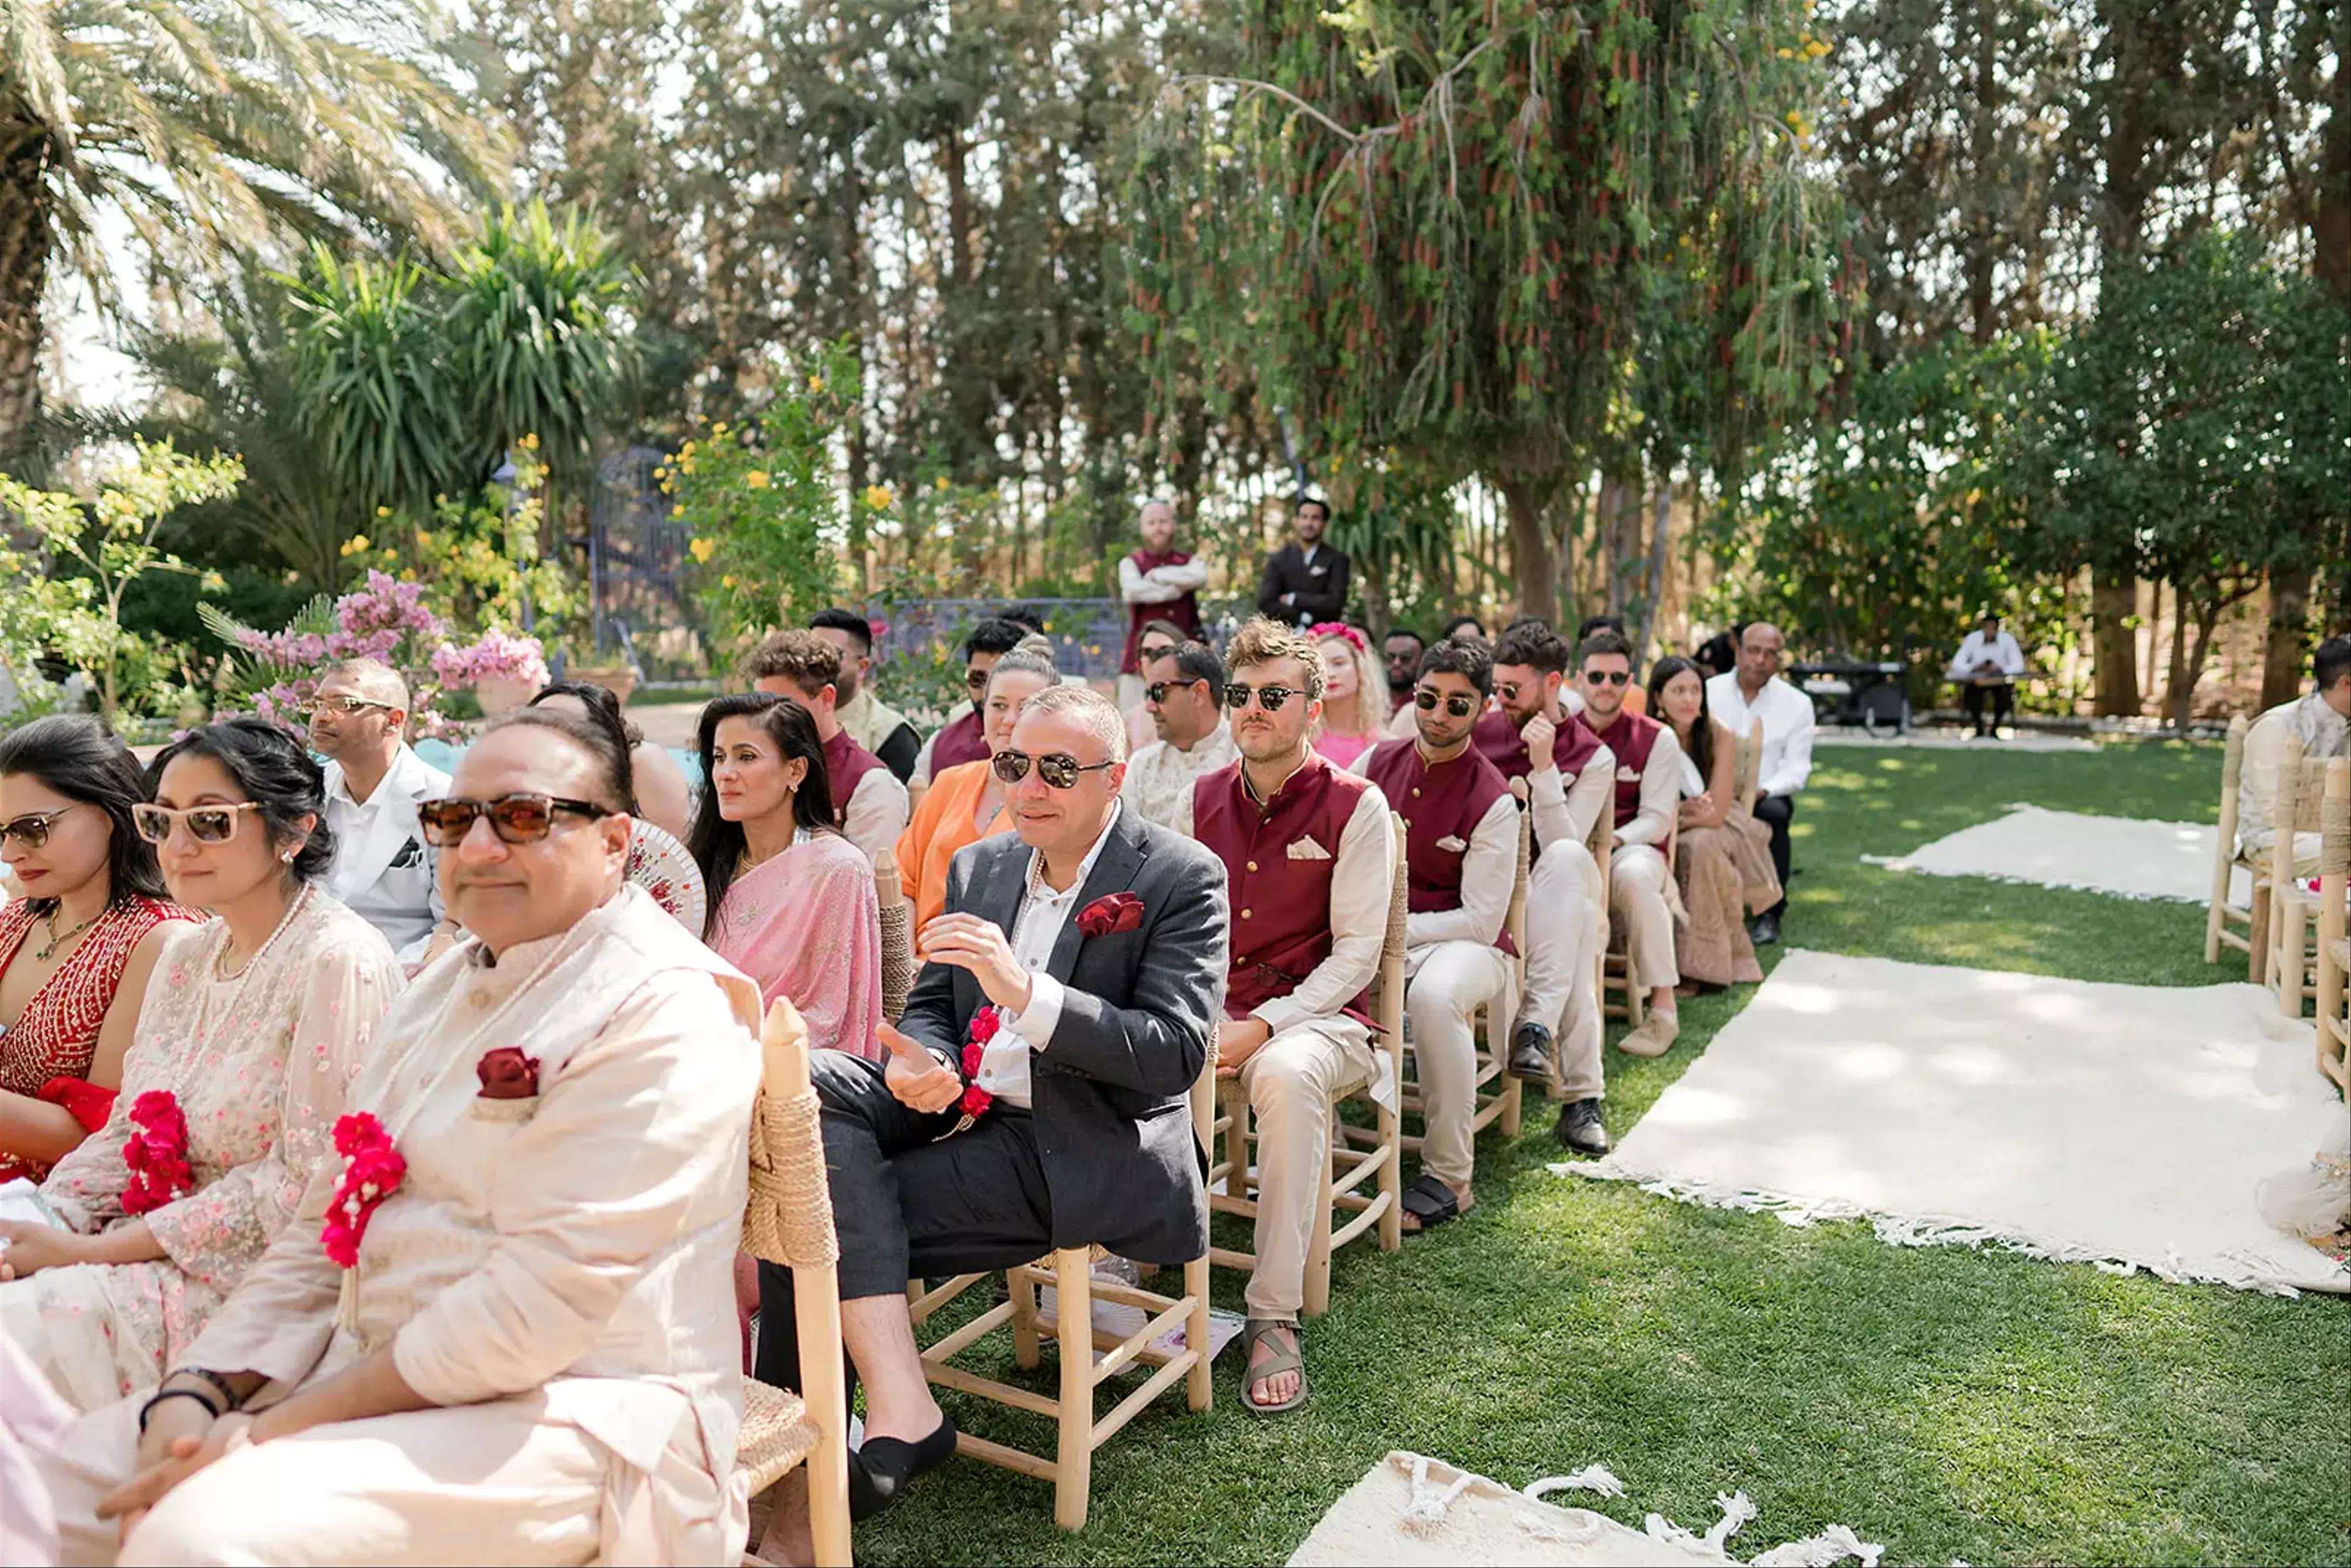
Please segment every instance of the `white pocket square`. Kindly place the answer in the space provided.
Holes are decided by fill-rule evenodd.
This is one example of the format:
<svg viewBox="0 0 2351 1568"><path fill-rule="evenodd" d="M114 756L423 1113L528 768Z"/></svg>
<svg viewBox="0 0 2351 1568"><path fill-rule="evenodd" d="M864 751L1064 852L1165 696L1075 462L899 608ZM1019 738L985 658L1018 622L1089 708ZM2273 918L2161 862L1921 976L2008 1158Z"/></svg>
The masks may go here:
<svg viewBox="0 0 2351 1568"><path fill-rule="evenodd" d="M1332 859L1332 853L1311 838L1302 838L1290 843L1286 850L1287 858L1293 860L1325 861Z"/></svg>
<svg viewBox="0 0 2351 1568"><path fill-rule="evenodd" d="M1467 841L1457 835L1447 835L1437 841L1436 846L1438 850L1449 852L1464 852L1468 847Z"/></svg>
<svg viewBox="0 0 2351 1568"><path fill-rule="evenodd" d="M1628 766L1620 766L1617 770L1616 777L1620 781L1637 782L1642 779L1642 769Z"/></svg>

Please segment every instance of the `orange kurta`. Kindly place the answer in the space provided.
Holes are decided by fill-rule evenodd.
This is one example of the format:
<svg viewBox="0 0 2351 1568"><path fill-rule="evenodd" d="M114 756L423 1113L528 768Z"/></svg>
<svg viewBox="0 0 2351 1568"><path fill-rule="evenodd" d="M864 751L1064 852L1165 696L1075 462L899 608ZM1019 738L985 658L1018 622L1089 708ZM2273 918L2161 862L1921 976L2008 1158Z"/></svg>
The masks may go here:
<svg viewBox="0 0 2351 1568"><path fill-rule="evenodd" d="M1009 813L1000 808L983 833L974 827L974 814L989 779L990 761L984 760L956 765L937 773L894 849L904 893L913 903L915 932L944 912L946 883L951 860L958 850L982 838L1012 830Z"/></svg>

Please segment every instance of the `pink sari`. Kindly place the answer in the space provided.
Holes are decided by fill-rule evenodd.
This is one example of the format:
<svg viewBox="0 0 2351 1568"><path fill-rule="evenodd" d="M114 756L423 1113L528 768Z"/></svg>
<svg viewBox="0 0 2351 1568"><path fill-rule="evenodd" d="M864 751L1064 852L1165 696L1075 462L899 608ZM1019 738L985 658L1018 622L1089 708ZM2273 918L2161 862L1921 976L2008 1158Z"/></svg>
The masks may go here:
<svg viewBox="0 0 2351 1568"><path fill-rule="evenodd" d="M708 939L711 947L759 985L764 1002L788 996L807 1023L811 1049L835 1048L875 1061L884 1054L876 1037L882 1016L881 957L877 896L872 866L862 852L838 833L813 834L738 878L727 890Z"/></svg>

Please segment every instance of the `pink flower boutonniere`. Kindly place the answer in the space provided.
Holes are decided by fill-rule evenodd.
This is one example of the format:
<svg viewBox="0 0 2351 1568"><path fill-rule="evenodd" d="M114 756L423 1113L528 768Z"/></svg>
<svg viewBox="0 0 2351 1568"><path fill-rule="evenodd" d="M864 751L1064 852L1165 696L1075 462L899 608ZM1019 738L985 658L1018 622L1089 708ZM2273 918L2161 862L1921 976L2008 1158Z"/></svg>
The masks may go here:
<svg viewBox="0 0 2351 1568"><path fill-rule="evenodd" d="M124 1159L131 1178L120 1200L124 1213L141 1216L154 1211L185 1195L194 1184L188 1155L188 1131L184 1117L172 1092L150 1090L136 1097L127 1115L136 1131L124 1145Z"/></svg>
<svg viewBox="0 0 2351 1568"><path fill-rule="evenodd" d="M1086 905L1077 915L1076 924L1081 934L1090 938L1136 931L1141 927L1145 912L1144 901L1132 892L1122 891L1103 895Z"/></svg>
<svg viewBox="0 0 2351 1568"><path fill-rule="evenodd" d="M476 1074L481 1086L477 1097L493 1100L515 1100L529 1098L538 1093L539 1061L526 1055L517 1047L501 1047L486 1051L476 1063Z"/></svg>
<svg viewBox="0 0 2351 1568"><path fill-rule="evenodd" d="M344 1160L344 1169L330 1202L320 1239L329 1258L347 1271L356 1267L361 1240L373 1211L402 1184L406 1164L376 1116L360 1112L340 1116L333 1129L334 1145Z"/></svg>

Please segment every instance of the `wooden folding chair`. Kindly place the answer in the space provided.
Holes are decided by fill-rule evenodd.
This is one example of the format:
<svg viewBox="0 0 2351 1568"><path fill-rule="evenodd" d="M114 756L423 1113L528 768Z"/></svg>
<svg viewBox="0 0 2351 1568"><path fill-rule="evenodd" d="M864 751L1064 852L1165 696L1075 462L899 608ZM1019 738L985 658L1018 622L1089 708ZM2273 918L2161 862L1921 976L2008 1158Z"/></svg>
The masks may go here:
<svg viewBox="0 0 2351 1568"><path fill-rule="evenodd" d="M1007 1270L1008 1299L937 1340L921 1353L929 1383L1043 1416L1058 1422L1058 1442L1051 1458L959 1432L957 1453L1055 1483L1055 1522L1065 1531L1081 1531L1087 1521L1092 1454L1181 1377L1191 1410L1206 1410L1212 1400L1208 1258L1205 1255L1182 1265L1183 1293L1173 1296L1092 1277L1102 1248L1058 1249L1048 1260ZM1059 1394L1050 1396L954 1366L953 1359L996 1331L1009 1327L1017 1365L1036 1368L1045 1339L1056 1342L1059 1363ZM991 1275L971 1272L926 1291L918 1281L909 1284L909 1312L917 1331L942 1308ZM1216 1058L1212 1048L1190 1097L1195 1134L1207 1148L1213 1115ZM1095 1414L1097 1390L1138 1363L1155 1369L1102 1416ZM1125 1335L1092 1327L1092 1303L1099 1300L1138 1310L1145 1322ZM1057 1294L1052 1313L1041 1311L1040 1287L1050 1285ZM1085 1354L1071 1354L1072 1336L1063 1333L1064 1323L1086 1325L1076 1340ZM1164 1348L1154 1343L1180 1326L1180 1348Z"/></svg>
<svg viewBox="0 0 2351 1568"><path fill-rule="evenodd" d="M2316 1038L2318 1069L2347 1097L2351 1097L2351 987L2346 987L2346 972L2351 972L2351 936L2346 936L2346 892L2351 890L2351 759L2337 759L2326 763L2322 805L2322 847L2317 915Z"/></svg>
<svg viewBox="0 0 2351 1568"><path fill-rule="evenodd" d="M2260 971L2255 979L2273 989L2283 1013L2298 1019L2303 1003L2315 997L2310 946L2316 902L2295 873L2295 841L2297 834L2321 834L2327 764L2325 758L2305 758L2298 742L2287 737L2280 757L2273 819L2277 825L2269 848L2259 856L2254 899L2267 907L2266 951L2255 956Z"/></svg>
<svg viewBox="0 0 2351 1568"><path fill-rule="evenodd" d="M1499 1121L1505 1139L1516 1139L1521 1127L1524 1084L1507 1072L1512 1011L1499 1005L1523 990L1526 945L1525 911L1531 857L1531 823L1529 812L1521 811L1513 890L1504 927L1515 950L1511 961L1513 983L1509 996L1480 1006L1474 1026L1479 1044L1472 1135ZM1400 1085L1398 1110L1401 1115L1425 1116L1425 1105L1418 1082L1416 1058L1408 1057L1411 1071ZM1342 1124L1339 1131L1347 1143L1358 1148L1376 1147L1377 1129ZM1405 1134L1399 1140L1404 1152L1417 1155L1424 1142L1420 1135ZM1499 1081L1501 1087L1489 1091Z"/></svg>
<svg viewBox="0 0 2351 1568"><path fill-rule="evenodd" d="M1763 747L1763 725L1760 717L1751 722L1749 733L1737 741L1734 792L1741 810L1751 815L1760 789L1760 763Z"/></svg>
<svg viewBox="0 0 2351 1568"><path fill-rule="evenodd" d="M2252 859L2241 852L2238 841L2241 786L2250 728L2249 721L2241 715L2231 718L2225 744L2211 892L2208 908L2205 962L2218 963L2223 946L2245 953L2252 959L2264 934L2256 919L2262 901L2249 895L2249 906L2241 908L2229 902L2233 871L2243 867L2250 880L2253 873Z"/></svg>
<svg viewBox="0 0 2351 1568"><path fill-rule="evenodd" d="M1375 1124L1367 1147L1355 1147L1337 1120L1333 1103L1334 1128L1330 1143L1329 1222L1315 1226L1306 1265L1301 1315L1318 1316L1329 1309L1331 1258L1336 1249L1375 1228L1380 1250L1395 1251L1402 1241L1401 1122L1398 1111L1375 1103ZM1370 998L1371 1015L1377 1026L1373 1047L1387 1056L1387 1070L1401 1096L1405 928L1408 888L1405 828L1399 815L1390 813L1395 868L1386 936ZM1218 1081L1219 1113L1210 1129L1222 1135L1209 1175L1210 1209L1255 1220L1257 1210L1250 1155L1256 1141L1247 1090L1238 1079ZM1209 1260L1222 1266L1252 1272L1258 1260L1254 1252L1211 1246ZM1368 1098L1368 1086L1343 1098Z"/></svg>
<svg viewBox="0 0 2351 1568"><path fill-rule="evenodd" d="M798 1395L745 1378L744 1420L738 1436L736 1464L749 1476L749 1494L758 1496L805 1463L816 1562L826 1568L845 1568L852 1562L846 1437L847 1407L837 1270L839 1253L820 1132L818 1098L810 1083L807 1027L788 999L778 998L767 1014L763 1032L763 1078L751 1127L749 1193L743 1222L743 1249L764 1261L789 1267L793 1272L799 1363L806 1387ZM765 1332L785 1333L784 1324L762 1324Z"/></svg>
<svg viewBox="0 0 2351 1568"><path fill-rule="evenodd" d="M1633 979L1626 932L1614 927L1605 915L1609 860L1595 849L1594 857L1601 868L1604 894L1604 940L1600 945L1602 956L1602 995L1603 1018L1624 1018L1631 1029L1640 1028L1647 1008L1646 993ZM1673 868L1677 847L1679 823L1677 820L1669 829L1667 838L1659 848L1667 866L1667 887L1670 901L1673 892ZM1595 838L1607 834L1613 850L1613 817L1604 811L1602 823L1595 831Z"/></svg>
<svg viewBox="0 0 2351 1568"><path fill-rule="evenodd" d="M877 854L872 864L878 900L881 941L883 1009L885 1019L893 1025L901 1019L917 967L913 956L912 909L904 893L893 852L885 848Z"/></svg>
<svg viewBox="0 0 2351 1568"><path fill-rule="evenodd" d="M907 786L909 800L909 819L910 822L920 808L932 785L932 780L918 777L908 779Z"/></svg>

